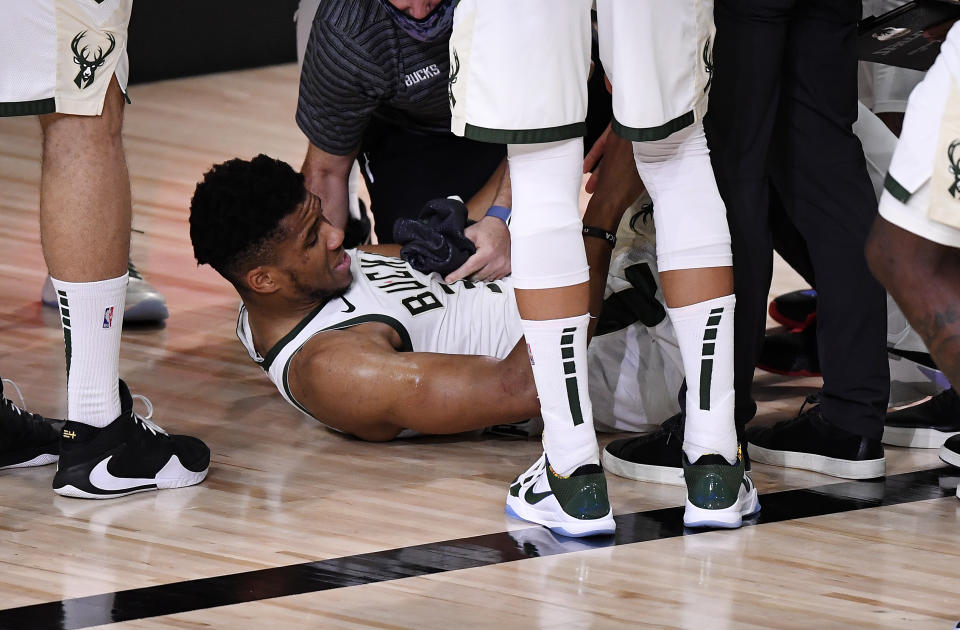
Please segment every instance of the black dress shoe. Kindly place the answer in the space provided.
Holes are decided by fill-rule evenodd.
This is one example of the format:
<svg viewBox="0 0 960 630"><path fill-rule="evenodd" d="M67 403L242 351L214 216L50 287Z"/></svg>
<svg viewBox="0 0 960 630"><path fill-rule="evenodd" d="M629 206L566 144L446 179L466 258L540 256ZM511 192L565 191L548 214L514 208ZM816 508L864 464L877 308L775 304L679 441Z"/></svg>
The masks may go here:
<svg viewBox="0 0 960 630"><path fill-rule="evenodd" d="M938 448L951 436L960 434L960 399L954 389L950 388L941 392L923 403L889 413L886 418L883 443L891 445L918 448Z"/></svg>
<svg viewBox="0 0 960 630"><path fill-rule="evenodd" d="M885 458L881 441L853 434L834 426L823 417L821 405L816 404L800 412L797 417L768 426L748 427L746 434L751 456L755 461L774 465L804 469L849 479L870 479L885 475ZM817 401L818 397L811 395L804 404Z"/></svg>
<svg viewBox="0 0 960 630"><path fill-rule="evenodd" d="M605 470L619 476L640 481L678 485L684 485L682 444L684 431L684 418L682 413L678 413L662 423L655 432L634 437L615 440L606 445L602 453L602 462ZM746 472L751 470L748 450L744 447L742 453Z"/></svg>

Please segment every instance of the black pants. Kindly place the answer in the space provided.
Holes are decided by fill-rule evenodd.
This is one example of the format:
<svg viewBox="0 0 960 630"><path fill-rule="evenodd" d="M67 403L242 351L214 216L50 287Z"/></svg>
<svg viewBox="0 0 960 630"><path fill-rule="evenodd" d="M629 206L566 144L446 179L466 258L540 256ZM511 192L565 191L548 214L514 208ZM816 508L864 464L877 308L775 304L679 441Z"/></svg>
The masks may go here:
<svg viewBox="0 0 960 630"><path fill-rule="evenodd" d="M855 36L861 9L860 0L717 0L715 7L717 33L714 50L714 79L706 126L720 192L726 204L732 240L736 297L735 340L736 418L740 427L756 414L751 392L754 368L764 333L766 304L772 273L771 199L778 199L805 243L818 296L818 347L824 382L823 416L836 426L859 435L880 438L890 389L886 352L886 317L884 292L869 272L864 254L865 241L878 206L866 170L862 147L851 129L857 115Z"/></svg>
<svg viewBox="0 0 960 630"><path fill-rule="evenodd" d="M377 237L380 243L393 243L393 224L397 219L416 217L425 203L432 199L457 195L466 202L486 183L506 155L505 145L488 144L458 137L451 133L439 134L424 134L374 120L365 133L358 159L370 196Z"/></svg>

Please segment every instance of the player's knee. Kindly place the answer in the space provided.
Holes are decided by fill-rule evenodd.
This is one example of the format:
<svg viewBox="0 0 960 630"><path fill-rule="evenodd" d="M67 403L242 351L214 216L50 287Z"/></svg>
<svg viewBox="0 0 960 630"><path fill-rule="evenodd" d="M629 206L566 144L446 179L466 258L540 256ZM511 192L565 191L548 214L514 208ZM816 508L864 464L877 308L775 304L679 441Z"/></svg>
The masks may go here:
<svg viewBox="0 0 960 630"><path fill-rule="evenodd" d="M655 168L659 164L674 162L679 159L701 156L709 156L707 141L702 123L696 123L674 132L665 138L658 140L633 142L633 149L635 161L642 179L645 172Z"/></svg>
<svg viewBox="0 0 960 630"><path fill-rule="evenodd" d="M654 221L657 231L658 264L661 271L732 266L731 244L725 205L719 194L702 125L696 124L676 132L663 140L633 143L636 165L654 201Z"/></svg>
<svg viewBox="0 0 960 630"><path fill-rule="evenodd" d="M579 214L579 192L582 174L582 138L556 142L527 145L510 145L508 149L514 210L511 222L511 264L515 286L524 289L540 289L567 286L587 282L589 275L582 238L582 225Z"/></svg>

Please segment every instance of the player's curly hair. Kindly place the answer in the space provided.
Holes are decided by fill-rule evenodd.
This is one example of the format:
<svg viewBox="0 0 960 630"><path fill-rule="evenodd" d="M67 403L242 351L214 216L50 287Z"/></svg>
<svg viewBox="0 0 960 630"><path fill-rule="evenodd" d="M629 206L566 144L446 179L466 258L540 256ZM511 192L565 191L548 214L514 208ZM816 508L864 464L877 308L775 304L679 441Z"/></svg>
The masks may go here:
<svg viewBox="0 0 960 630"><path fill-rule="evenodd" d="M190 235L198 264L208 264L240 290L246 289L241 277L255 266L272 262L274 255L273 245L282 232L280 222L303 202L306 196L304 177L285 162L261 154L250 160L232 159L212 167L196 187L190 206Z"/></svg>

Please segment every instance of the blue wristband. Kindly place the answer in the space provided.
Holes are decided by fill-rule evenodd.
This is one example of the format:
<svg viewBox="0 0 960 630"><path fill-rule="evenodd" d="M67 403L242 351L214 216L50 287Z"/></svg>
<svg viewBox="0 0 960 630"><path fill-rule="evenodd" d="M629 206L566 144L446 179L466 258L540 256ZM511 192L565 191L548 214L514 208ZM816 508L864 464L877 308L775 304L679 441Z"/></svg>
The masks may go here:
<svg viewBox="0 0 960 630"><path fill-rule="evenodd" d="M502 220L506 223L509 219L511 215L511 209L503 206L495 205L489 208L484 216L492 216L498 218Z"/></svg>

